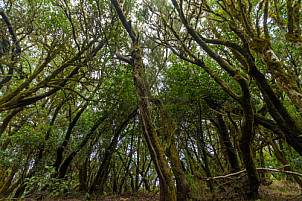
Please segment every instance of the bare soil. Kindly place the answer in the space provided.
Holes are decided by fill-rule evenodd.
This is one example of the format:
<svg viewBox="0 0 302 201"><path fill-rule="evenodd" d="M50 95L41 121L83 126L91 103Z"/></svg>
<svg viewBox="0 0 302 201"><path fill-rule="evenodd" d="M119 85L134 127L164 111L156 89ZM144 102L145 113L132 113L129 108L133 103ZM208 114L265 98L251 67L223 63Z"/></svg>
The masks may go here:
<svg viewBox="0 0 302 201"><path fill-rule="evenodd" d="M266 186L261 185L259 190L260 198L258 201L302 201L302 189L298 185L294 184L290 184L285 181L278 181ZM159 191L155 192L141 192L134 194L130 193L126 193L118 195L94 196L90 200L96 201L159 201ZM42 192L20 200L25 201L83 201L87 200L85 196L81 194L75 195L70 195L63 197L49 197L46 192ZM218 190L216 192L216 197L217 201L231 200L236 201L241 201L246 199L240 195L244 194L244 189L228 188L224 188L224 191ZM209 193L198 200L202 201L208 201L213 200ZM5 199L12 201L16 199Z"/></svg>

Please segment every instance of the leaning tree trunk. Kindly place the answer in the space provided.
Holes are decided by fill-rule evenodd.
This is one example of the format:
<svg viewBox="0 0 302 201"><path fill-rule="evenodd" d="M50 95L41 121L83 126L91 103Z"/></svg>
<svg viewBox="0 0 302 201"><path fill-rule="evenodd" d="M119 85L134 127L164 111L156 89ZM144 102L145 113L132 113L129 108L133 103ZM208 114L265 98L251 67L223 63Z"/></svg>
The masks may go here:
<svg viewBox="0 0 302 201"><path fill-rule="evenodd" d="M259 198L259 193L258 191L260 184L259 178L253 158L253 156L251 148L252 141L254 137L254 113L250 99L251 98L245 97L246 98L243 97L240 102L243 109L244 117L243 122L241 126L241 130L239 138L239 146L242 156L242 158L243 162L248 174L248 184L250 192L248 192L248 199L250 199L255 200Z"/></svg>
<svg viewBox="0 0 302 201"><path fill-rule="evenodd" d="M291 167L289 162L283 154L279 149L276 144L272 139L259 129L259 132L262 136L266 138L266 139L272 147L273 149L274 154L277 160L283 165L287 167L283 168L287 171L293 171L293 168ZM294 174L292 176L299 185L301 189L302 187L302 181L300 177ZM288 166L285 165L290 165Z"/></svg>
<svg viewBox="0 0 302 201"><path fill-rule="evenodd" d="M164 150L161 144L157 133L153 124L153 120L151 114L151 109L149 97L149 90L146 79L143 75L144 71L142 60L142 54L141 49L138 42L139 38L138 36L132 28L131 23L127 22L118 0L111 0L111 2L115 8L118 16L132 41L132 48L130 58L121 55L117 53L118 58L126 62L132 66L133 70L133 74L134 84L136 92L137 101L139 109L142 122L144 136L146 140L152 160L153 162L159 178L160 188L160 201L176 201L176 190L174 184L174 180L172 176L172 173L165 156Z"/></svg>
<svg viewBox="0 0 302 201"><path fill-rule="evenodd" d="M219 135L220 140L221 140L226 152L228 162L229 162L231 168L231 172L236 172L240 170L239 166L239 162L236 153L235 148L234 148L230 139L228 133L225 123L221 114L216 114L218 126L217 124Z"/></svg>
<svg viewBox="0 0 302 201"><path fill-rule="evenodd" d="M239 164L239 160L238 160L235 148L232 143L230 138L228 132L225 122L221 114L217 112L216 117L217 121L211 120L213 124L214 124L218 131L220 141L226 156L226 159L231 168L231 172L236 172L240 170ZM213 101L208 99L203 99L206 101L210 108L214 109L215 110L219 109L217 105Z"/></svg>
<svg viewBox="0 0 302 201"><path fill-rule="evenodd" d="M137 113L137 106L127 117L121 124L116 131L114 136L107 149L106 150L101 164L94 180L92 183L91 187L89 189L89 194L92 194L96 187L96 186L100 186L99 193L103 194L105 183L107 180L109 173L109 166L110 166L113 155L114 154L118 143L119 137L121 133L125 128L128 124L131 119L134 118Z"/></svg>
<svg viewBox="0 0 302 201"><path fill-rule="evenodd" d="M175 140L175 135L174 135L176 128L177 130L175 123L171 118L168 113L163 106L162 101L158 99L153 98L152 101L154 103L158 106L160 110L161 120L161 129L160 129L166 138L167 144L166 152L165 152L171 163L171 168L173 172L176 181L177 193L177 201L181 201L190 199L191 195L190 185L186 179L180 159Z"/></svg>
<svg viewBox="0 0 302 201"><path fill-rule="evenodd" d="M149 92L145 83L145 81L141 76L143 68L142 64L141 49L136 45L131 54L133 59L133 67L134 71L133 75L134 77L134 82L139 109L140 111L144 134L151 156L153 162L155 166L157 173L159 177L160 187L160 201L171 201L176 200L176 191L174 185L174 181L171 172L171 170L165 157L164 151L156 131L154 127L151 115L150 102L148 96L149 96Z"/></svg>

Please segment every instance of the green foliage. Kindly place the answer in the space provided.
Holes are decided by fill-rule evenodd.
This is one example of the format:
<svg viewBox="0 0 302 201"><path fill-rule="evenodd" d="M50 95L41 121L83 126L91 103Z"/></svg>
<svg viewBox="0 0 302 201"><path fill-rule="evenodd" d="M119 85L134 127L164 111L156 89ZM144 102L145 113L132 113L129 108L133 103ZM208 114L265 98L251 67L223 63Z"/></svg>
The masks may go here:
<svg viewBox="0 0 302 201"><path fill-rule="evenodd" d="M85 198L86 200L90 200L91 196L89 193L86 193Z"/></svg>
<svg viewBox="0 0 302 201"><path fill-rule="evenodd" d="M46 188L49 189L49 196L54 197L62 196L66 196L70 188L69 181L64 180L66 179L61 179L52 177L52 176L55 172L55 168L54 168L50 166L45 166L46 171L45 174L41 175L34 176L25 180L26 188L23 196L27 196L29 194L37 191L41 191Z"/></svg>
<svg viewBox="0 0 302 201"><path fill-rule="evenodd" d="M97 175L114 136L129 114L138 104L133 75L133 59L130 55L132 43L110 0L84 0L76 1L54 0L17 0L0 3L10 22L11 27L4 21L3 14L0 20L0 82L13 75L0 89L0 132L0 176L0 199L11 196L24 180L26 187L23 198L41 191L47 191L51 197L63 196L72 189L83 192L86 200L99 191L88 192L93 182L98 180ZM286 34L288 17L286 3L273 1L269 4L267 29L269 37L265 36L264 1L217 1L212 0L198 2L182 1L186 20L182 21L182 16L170 1L151 0L142 2L134 1L119 1L127 22L131 19L141 49L144 67L140 75L148 85L143 99L152 104L146 106L151 112L149 119L160 139L159 148L172 144L162 132L165 127L161 121L162 115L152 100L158 97L177 126L172 132L177 149L173 156L180 158L185 176L197 200L206 195L208 190L207 184L201 178L207 175L204 167L208 166L213 177L229 174L228 160L220 131L217 114L221 115L225 125L225 130L236 155L240 156L238 137L248 133L240 133L244 120L243 107L222 86L227 87L239 95L244 93L237 78L241 76L246 80L252 113L261 113L267 122L252 121L254 137L251 141L253 151L263 145L265 168L276 168L281 165L274 155L270 145L259 131L270 134L275 131L281 139L297 135L297 140L301 139L301 112L285 88L290 86L277 79L265 60L265 50L272 48L284 71L295 78L291 81L301 89L301 43L290 41ZM110 150L113 154L102 174L106 179L102 194L133 193L159 189L157 170L150 154L154 147L147 145L146 123L141 118L142 111L138 111L138 115L129 120L120 132L116 146ZM284 146L284 156L290 163L294 170L301 173L302 160L300 155L290 147L290 140ZM266 95L253 75L249 64L253 64L272 90ZM70 156L73 156L63 180L55 177ZM87 106L67 137L67 132L83 105ZM223 83L214 80L203 65L209 68ZM61 149L62 163L54 165ZM293 125L292 121L300 128L288 135ZM254 155L259 167L261 157L257 151ZM284 179L284 174L272 174L275 179ZM20 52L15 52L17 45L12 30L21 48ZM223 188L224 183L217 180L216 187ZM123 60L118 60L117 51L123 56ZM289 121L283 114L288 114L293 120ZM280 22L276 23L278 12ZM281 105L273 105L280 100ZM192 34L195 30L198 38ZM228 70L222 64L228 64ZM241 157L241 168L244 169ZM13 192L8 191L11 185Z"/></svg>
<svg viewBox="0 0 302 201"><path fill-rule="evenodd" d="M161 94L163 100L166 104L168 110L172 112L178 112L177 115L179 117L186 114L190 115L191 112L195 112L198 102L204 98L209 98L218 102L223 103L227 101L235 103L234 102L204 70L197 66L191 64L187 62L181 61L176 58L172 56L170 60L172 63L170 67L166 70L166 74L163 80L163 86Z"/></svg>

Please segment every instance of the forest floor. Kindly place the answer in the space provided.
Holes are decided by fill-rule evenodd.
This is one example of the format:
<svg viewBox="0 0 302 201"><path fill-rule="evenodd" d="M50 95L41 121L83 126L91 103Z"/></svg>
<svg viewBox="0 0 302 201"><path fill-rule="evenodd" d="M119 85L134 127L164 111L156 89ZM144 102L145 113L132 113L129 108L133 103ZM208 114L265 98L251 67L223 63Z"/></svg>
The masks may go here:
<svg viewBox="0 0 302 201"><path fill-rule="evenodd" d="M269 185L265 186L261 185L259 190L260 198L258 201L302 201L302 190L296 184L292 184L286 181L277 181ZM130 193L128 194L113 195L99 196L94 197L89 200L96 201L159 201L159 195L158 191L156 192L141 192L134 195ZM26 201L82 201L86 200L85 195L70 195L66 197L60 197L56 198L47 196L47 193L38 193L32 196L19 200ZM238 196L240 194L240 190L234 190L229 191L225 191L223 192L217 191L216 194L217 201L230 200L239 201L244 200L243 198ZM210 194L204 194L200 200L201 201L208 201L213 200ZM5 200L10 200L9 198Z"/></svg>
<svg viewBox="0 0 302 201"><path fill-rule="evenodd" d="M286 200L291 201L301 201L302 199L302 189L296 184L291 184L285 181L277 181L268 186L261 186L259 192L262 199L260 200L267 201L281 201Z"/></svg>

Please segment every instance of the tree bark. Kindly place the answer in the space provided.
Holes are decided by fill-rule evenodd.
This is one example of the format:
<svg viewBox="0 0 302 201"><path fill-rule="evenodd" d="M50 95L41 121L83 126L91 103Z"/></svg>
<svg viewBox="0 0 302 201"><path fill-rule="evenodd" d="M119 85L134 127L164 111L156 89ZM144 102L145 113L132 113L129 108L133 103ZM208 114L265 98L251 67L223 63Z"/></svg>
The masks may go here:
<svg viewBox="0 0 302 201"><path fill-rule="evenodd" d="M171 168L173 172L176 181L177 191L177 201L181 201L190 199L191 195L191 193L190 186L185 177L185 176L179 156L175 141L175 137L174 135L176 128L175 122L172 120L168 113L164 108L162 103L161 100L152 98L152 102L156 104L159 107L161 116L161 122L160 124L161 128L159 132L165 136L167 140L167 144L168 144L165 152L171 163Z"/></svg>
<svg viewBox="0 0 302 201"><path fill-rule="evenodd" d="M287 171L293 171L293 168L288 164L290 164L288 160L284 157L282 153L279 149L276 144L272 139L259 129L259 133L266 138L269 143L273 148L273 150L274 154L279 162L281 162L282 165L289 165L284 168ZM296 175L292 175L292 176L297 183L299 184L300 188L302 188L302 181L300 177Z"/></svg>
<svg viewBox="0 0 302 201"><path fill-rule="evenodd" d="M126 20L125 16L118 1L116 0L111 0L119 17L121 21L132 41L132 49L130 55L132 56L129 58L125 58L121 56L117 55L122 60L128 62L132 66L133 70L133 75L134 83L138 105L142 122L144 136L146 140L150 153L153 162L159 178L160 188L160 201L176 201L176 192L172 175L171 170L165 157L164 151L159 139L158 135L153 124L153 119L152 119L149 93L150 93L148 86L147 81L142 75L144 74L144 70L142 60L142 54L140 46L138 40L140 39L131 26Z"/></svg>
<svg viewBox="0 0 302 201"><path fill-rule="evenodd" d="M67 145L69 140L72 133L72 131L77 122L84 111L87 107L88 106L88 102L86 102L83 106L79 112L78 111L75 117L69 125L63 142L59 148L57 150L57 157L55 162L53 166L54 167L55 167L56 173L57 174L53 176L55 176L59 175L59 169L61 165L63 158L63 153Z"/></svg>
<svg viewBox="0 0 302 201"><path fill-rule="evenodd" d="M217 119L217 126L220 138L225 149L227 157L227 159L231 168L231 172L236 172L240 170L239 167L239 163L235 150L229 137L225 123L221 114L218 114L216 115Z"/></svg>
<svg viewBox="0 0 302 201"><path fill-rule="evenodd" d="M139 47L135 46L132 51L133 65L134 72L133 73L137 99L142 121L143 128L143 132L148 145L152 160L156 168L157 173L159 177L160 187L160 201L172 201L176 200L176 191L174 185L174 181L171 172L171 170L165 157L164 151L159 139L158 135L154 127L151 114L151 108L149 98L149 93L146 86L145 81L141 76L143 68L142 64L141 51Z"/></svg>
<svg viewBox="0 0 302 201"><path fill-rule="evenodd" d="M108 117L108 113L106 112L104 115L97 120L89 131L78 146L72 151L64 161L62 164L58 173L59 178L64 178L68 167L72 161L73 159L77 154L86 144L93 135L95 131L99 126L100 124L104 122L104 120Z"/></svg>
<svg viewBox="0 0 302 201"><path fill-rule="evenodd" d="M112 157L115 151L118 141L120 135L123 130L131 119L134 118L137 113L137 106L136 108L132 110L132 111L125 120L124 120L116 131L115 135L114 136L106 150L102 162L96 175L92 184L89 189L89 194L92 194L96 188L97 185L101 186L100 187L100 193L102 194L104 190L104 187L105 183L107 180L109 172L109 166L111 162Z"/></svg>
<svg viewBox="0 0 302 201"><path fill-rule="evenodd" d="M260 185L259 177L253 158L253 156L251 148L251 144L253 140L254 136L254 113L251 104L250 99L243 99L241 102L242 107L244 112L244 117L243 122L241 126L241 130L239 138L239 147L241 151L242 157L243 162L248 174L248 184L250 191L247 195L248 195L248 199L256 200L259 198L259 194L258 190Z"/></svg>

